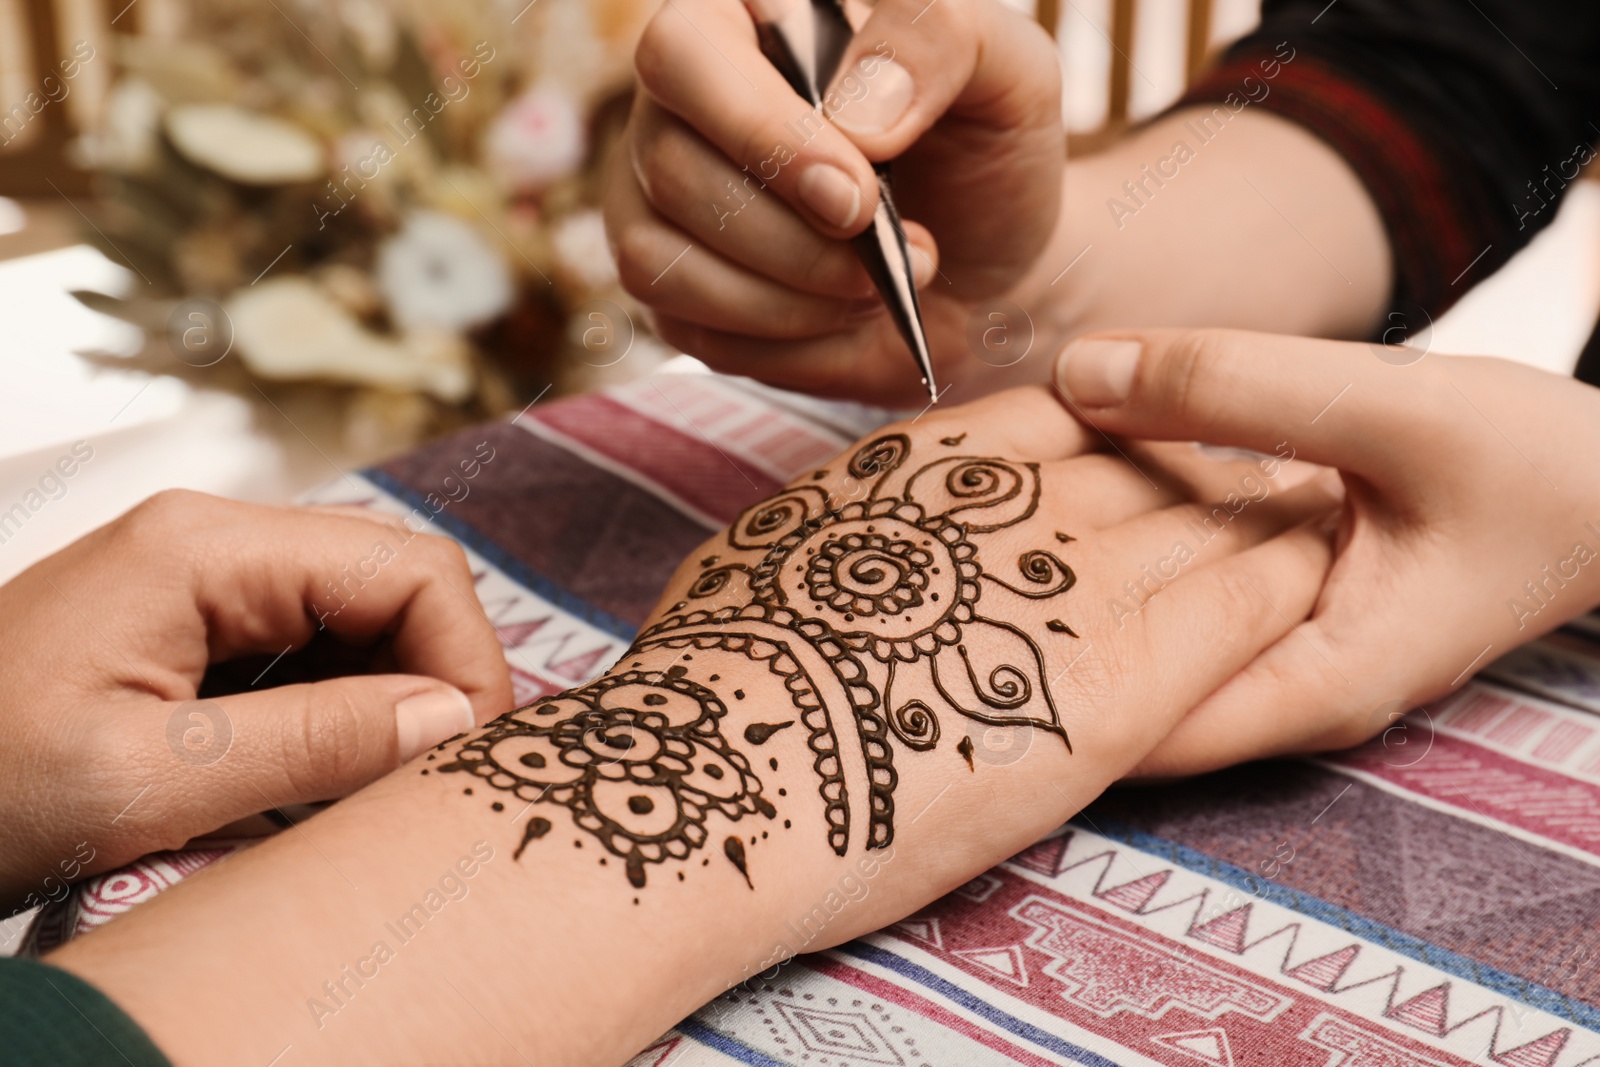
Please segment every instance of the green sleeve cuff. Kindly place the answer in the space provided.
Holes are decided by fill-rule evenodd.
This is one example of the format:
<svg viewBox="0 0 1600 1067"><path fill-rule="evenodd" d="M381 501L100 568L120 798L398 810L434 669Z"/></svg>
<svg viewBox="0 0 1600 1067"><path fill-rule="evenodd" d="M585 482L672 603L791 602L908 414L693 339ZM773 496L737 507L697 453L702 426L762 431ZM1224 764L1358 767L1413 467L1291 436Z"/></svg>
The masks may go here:
<svg viewBox="0 0 1600 1067"><path fill-rule="evenodd" d="M6 1063L23 1067L124 1064L130 1067L171 1067L170 1063L140 1027L100 991L66 971L31 960L0 957L0 1044Z"/></svg>

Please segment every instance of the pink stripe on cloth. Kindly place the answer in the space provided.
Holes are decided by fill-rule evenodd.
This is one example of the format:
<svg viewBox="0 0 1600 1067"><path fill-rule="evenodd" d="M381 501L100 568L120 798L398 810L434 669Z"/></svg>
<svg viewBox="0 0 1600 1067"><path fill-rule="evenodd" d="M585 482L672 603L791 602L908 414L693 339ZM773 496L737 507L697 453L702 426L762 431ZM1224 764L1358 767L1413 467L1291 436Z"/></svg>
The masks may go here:
<svg viewBox="0 0 1600 1067"><path fill-rule="evenodd" d="M1440 733L1432 737L1432 746L1421 758L1399 758L1379 742L1327 757L1328 765L1360 771L1381 781L1454 809L1460 816L1479 823L1488 818L1590 855L1600 857L1600 786L1519 759L1465 739Z"/></svg>
<svg viewBox="0 0 1600 1067"><path fill-rule="evenodd" d="M547 426L612 463L624 467L720 523L729 523L749 504L780 489L782 484L755 466L702 437L692 437L661 423L640 419L631 409L602 394L596 394L532 409L521 418Z"/></svg>

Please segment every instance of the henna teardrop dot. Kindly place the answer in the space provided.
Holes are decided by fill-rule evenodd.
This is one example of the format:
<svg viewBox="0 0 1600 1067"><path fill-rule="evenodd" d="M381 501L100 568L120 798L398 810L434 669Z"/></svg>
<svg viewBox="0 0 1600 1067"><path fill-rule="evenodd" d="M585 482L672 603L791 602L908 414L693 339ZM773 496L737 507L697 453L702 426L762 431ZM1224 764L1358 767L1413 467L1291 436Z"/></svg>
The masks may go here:
<svg viewBox="0 0 1600 1067"><path fill-rule="evenodd" d="M779 723L754 723L747 725L743 733L744 738L749 744L760 745L765 743L775 734L779 731L794 725L794 720L789 720Z"/></svg>
<svg viewBox="0 0 1600 1067"><path fill-rule="evenodd" d="M526 826L521 842L513 854L513 861L518 860L529 843L542 837L553 828L550 821L541 817L533 817Z"/></svg>
<svg viewBox="0 0 1600 1067"><path fill-rule="evenodd" d="M753 890L753 883L750 878L744 845L742 841L736 836L730 836L725 839L723 849L725 855L728 859L739 871L746 881L748 886Z"/></svg>

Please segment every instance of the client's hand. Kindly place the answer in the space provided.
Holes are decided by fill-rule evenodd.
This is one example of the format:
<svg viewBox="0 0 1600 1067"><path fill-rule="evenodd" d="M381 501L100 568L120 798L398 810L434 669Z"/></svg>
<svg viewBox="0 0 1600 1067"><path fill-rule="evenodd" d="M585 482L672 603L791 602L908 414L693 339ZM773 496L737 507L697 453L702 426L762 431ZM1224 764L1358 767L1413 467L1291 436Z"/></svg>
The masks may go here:
<svg viewBox="0 0 1600 1067"><path fill-rule="evenodd" d="M1600 604L1600 391L1570 379L1502 360L1431 355L1410 366L1391 365L1372 346L1220 331L1142 331L1097 336L1067 348L1056 379L1082 417L1105 432L1278 450L1286 445L1303 458L1338 468L1347 489L1337 559L1311 617L1186 717L1138 768L1143 775L1184 775L1270 754L1348 747L1384 729L1413 704L1446 693L1485 662Z"/></svg>
<svg viewBox="0 0 1600 1067"><path fill-rule="evenodd" d="M920 852L924 880L885 895L886 905L962 880L1028 842L1129 770L1188 710L1306 615L1329 561L1331 530L1318 529L1337 504L1324 485L1305 483L1209 521L1210 507L1181 501L1173 484L1191 471L1162 471L1162 488L1122 459L1087 452L1092 439L1037 385L892 426L744 513L697 552L668 584L659 612L607 678L509 714L432 765L433 772L470 772L484 802L533 809L524 845L554 829L567 849L574 834L589 835L635 887L683 875L709 853L726 853L744 871L772 877L758 844L779 826L844 858L888 847L934 796L972 818L932 818L946 849Z"/></svg>
<svg viewBox="0 0 1600 1067"><path fill-rule="evenodd" d="M384 774L419 751L506 709L512 694L499 642L479 609L466 561L455 544L351 509L294 509L247 505L185 492L164 492L23 573L0 589L0 803L6 829L0 852L0 903L31 905L56 896L70 879L170 846L271 806L339 797ZM306 643L322 626L341 639L364 642L388 635L402 674L353 677L196 700L207 664L259 652L271 657Z"/></svg>

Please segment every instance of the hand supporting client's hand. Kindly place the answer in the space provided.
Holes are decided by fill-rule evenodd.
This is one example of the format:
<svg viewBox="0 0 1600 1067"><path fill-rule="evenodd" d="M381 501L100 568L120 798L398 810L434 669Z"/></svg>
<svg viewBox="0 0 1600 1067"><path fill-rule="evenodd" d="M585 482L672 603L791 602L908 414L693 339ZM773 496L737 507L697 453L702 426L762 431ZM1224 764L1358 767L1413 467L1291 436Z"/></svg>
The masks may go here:
<svg viewBox="0 0 1600 1067"><path fill-rule="evenodd" d="M1336 560L1312 616L1186 717L1137 769L1143 776L1193 773L1264 755L1345 747L1381 731L1412 704L1441 695L1468 677L1472 669L1600 604L1600 392L1580 382L1499 359L1429 355L1408 366L1379 358L1397 350L1367 345L1204 330L1120 332L1081 340L1068 348L1057 367L1057 383L1080 418L1108 433L1276 450L1286 442L1301 458L1340 469L1347 490Z"/></svg>
<svg viewBox="0 0 1600 1067"><path fill-rule="evenodd" d="M0 901L26 906L53 897L64 882L166 848L271 806L339 797L379 777L419 751L506 709L512 697L500 645L474 598L472 577L455 543L355 509L277 508L237 503L186 492L161 494L0 586L0 804L8 827L0 857ZM279 655L310 640L322 626L341 639L366 643L386 635L403 674L352 677L195 700L207 664L252 654ZM380 564L376 575L352 583L350 575Z"/></svg>

